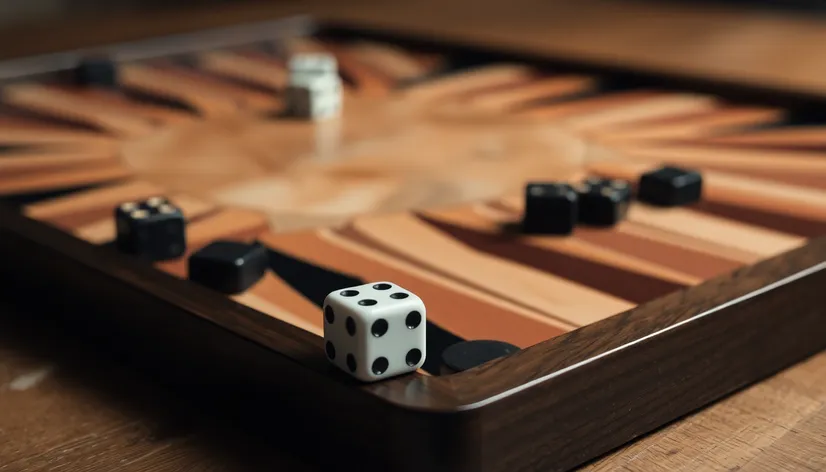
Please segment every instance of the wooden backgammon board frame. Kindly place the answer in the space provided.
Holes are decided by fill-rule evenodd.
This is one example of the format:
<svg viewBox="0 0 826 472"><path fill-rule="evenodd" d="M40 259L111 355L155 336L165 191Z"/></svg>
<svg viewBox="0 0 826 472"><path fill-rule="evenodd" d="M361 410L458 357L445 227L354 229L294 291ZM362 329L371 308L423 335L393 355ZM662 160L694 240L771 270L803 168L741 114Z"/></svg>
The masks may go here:
<svg viewBox="0 0 826 472"><path fill-rule="evenodd" d="M568 470L825 349L826 325L822 289L826 284L826 239L814 239L805 246L584 327L468 371L447 376L406 376L374 384L360 384L334 371L324 359L321 339L203 288L79 240L55 228L22 216L15 208L0 206L0 256L4 285L71 329L107 347L130 363L210 406L215 399L234 405L229 414L296 450L323 451L323 463L351 462L370 470L489 471ZM143 54L170 55L223 44L228 30L112 46L119 58L138 59ZM3 80L13 81L22 76L64 73L84 51L0 63ZM270 39L305 33L317 26L305 17L252 26L239 26L231 36L240 42L263 37ZM756 97L771 103L824 105L822 98L695 81L693 88Z"/></svg>

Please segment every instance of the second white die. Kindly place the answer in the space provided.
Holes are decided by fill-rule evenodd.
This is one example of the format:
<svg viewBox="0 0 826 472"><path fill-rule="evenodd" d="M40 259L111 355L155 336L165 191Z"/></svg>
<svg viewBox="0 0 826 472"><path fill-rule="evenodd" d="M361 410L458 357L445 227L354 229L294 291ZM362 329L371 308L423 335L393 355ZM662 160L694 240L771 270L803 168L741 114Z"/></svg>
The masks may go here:
<svg viewBox="0 0 826 472"><path fill-rule="evenodd" d="M426 357L426 308L421 299L410 291L390 282L375 282L331 292L325 299L323 307L325 348L328 359L339 368L362 381L375 381L414 371L422 366Z"/></svg>
<svg viewBox="0 0 826 472"><path fill-rule="evenodd" d="M300 53L292 56L288 63L288 70L292 80L299 78L310 76L338 76L338 66L337 61L333 55L326 53Z"/></svg>
<svg viewBox="0 0 826 472"><path fill-rule="evenodd" d="M342 107L342 86L340 78L334 75L328 76L300 76L291 81L286 91L286 102L288 114L292 116L305 119L320 120L330 119L340 115Z"/></svg>

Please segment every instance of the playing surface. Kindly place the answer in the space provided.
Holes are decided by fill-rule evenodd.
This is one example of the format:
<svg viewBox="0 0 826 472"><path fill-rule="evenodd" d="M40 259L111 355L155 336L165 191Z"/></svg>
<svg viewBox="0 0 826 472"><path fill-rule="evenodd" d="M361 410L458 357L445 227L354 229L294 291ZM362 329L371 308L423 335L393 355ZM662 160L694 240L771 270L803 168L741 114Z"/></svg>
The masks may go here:
<svg viewBox="0 0 826 472"><path fill-rule="evenodd" d="M475 61L468 65L454 55L370 40L303 38L276 44L258 44L189 55L186 60L156 59L120 65L120 89L81 88L61 81L15 83L5 87L0 129L0 195L22 204L23 212L95 244L107 245L115 238L113 208L123 202L165 194L187 215L189 253L217 239L258 240L270 249L272 272L234 300L321 336L321 300L332 290L376 280L391 280L421 296L428 308L428 360L423 370L438 374L438 353L460 339L495 339L526 347L676 291L803 245L809 237L826 234L826 125L797 121L788 110L731 102L715 96L638 86L619 86L607 77L581 75L510 62ZM523 186L533 180L579 180L594 175L635 181L642 172L665 163L703 170L704 201L689 207L663 210L634 202L625 221L610 229L579 227L572 237L519 236ZM347 87L341 119L317 124L281 116L286 56L294 51L323 50L335 54ZM186 258L157 264L158 269L186 278Z"/></svg>

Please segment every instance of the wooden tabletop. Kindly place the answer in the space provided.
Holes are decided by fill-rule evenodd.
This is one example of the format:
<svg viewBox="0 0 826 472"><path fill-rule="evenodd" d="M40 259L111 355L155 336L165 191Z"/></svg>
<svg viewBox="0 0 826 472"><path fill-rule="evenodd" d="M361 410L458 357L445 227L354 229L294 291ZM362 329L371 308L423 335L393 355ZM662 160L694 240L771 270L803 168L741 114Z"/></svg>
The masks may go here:
<svg viewBox="0 0 826 472"><path fill-rule="evenodd" d="M250 472L278 470L304 472L315 471L283 451L273 452L271 445L258 443L254 437L216 419L207 411L201 411L135 372L120 367L115 360L75 339L64 335L59 327L38 319L30 310L1 302L0 307L0 472L25 472L63 470L97 472L123 471L128 472L227 471Z"/></svg>
<svg viewBox="0 0 826 472"><path fill-rule="evenodd" d="M702 13L682 4L661 2L655 10L633 1L580 0L576 2L521 0L505 2L456 0L448 4L435 0L413 2L356 0L302 5L286 2L273 5L260 2L162 14L126 14L104 23L92 16L79 18L56 34L46 35L44 26L6 29L0 38L28 37L25 47L2 51L5 56L49 51L59 44L67 47L167 33L180 27L188 29L306 11L445 38L496 45L527 51L611 62L772 86L797 88L826 95L826 60L818 50L826 37L826 20L719 9ZM213 417L212 412L198 410L179 396L124 368L108 356L66 336L26 308L0 303L0 472L59 470L160 472L184 470L228 471L287 470L301 472L314 469L271 444L262 444L246 433ZM826 470L826 353L810 360L701 411L587 466L586 470L660 471L665 470Z"/></svg>

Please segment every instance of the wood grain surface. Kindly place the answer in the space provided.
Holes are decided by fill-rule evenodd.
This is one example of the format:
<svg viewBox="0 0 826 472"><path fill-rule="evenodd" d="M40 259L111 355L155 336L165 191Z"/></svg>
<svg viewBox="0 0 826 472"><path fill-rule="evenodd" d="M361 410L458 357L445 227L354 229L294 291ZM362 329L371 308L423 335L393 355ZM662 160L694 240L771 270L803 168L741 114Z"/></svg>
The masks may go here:
<svg viewBox="0 0 826 472"><path fill-rule="evenodd" d="M65 469L98 472L118 470L126 472L209 471L257 471L286 470L300 472L316 471L284 451L273 454L271 445L226 422L216 421L210 412L196 407L137 373L123 368L113 359L91 349L84 343L72 338L51 322L31 316L30 307L13 304L4 299L0 307L0 376L0 469L4 472L35 472Z"/></svg>

